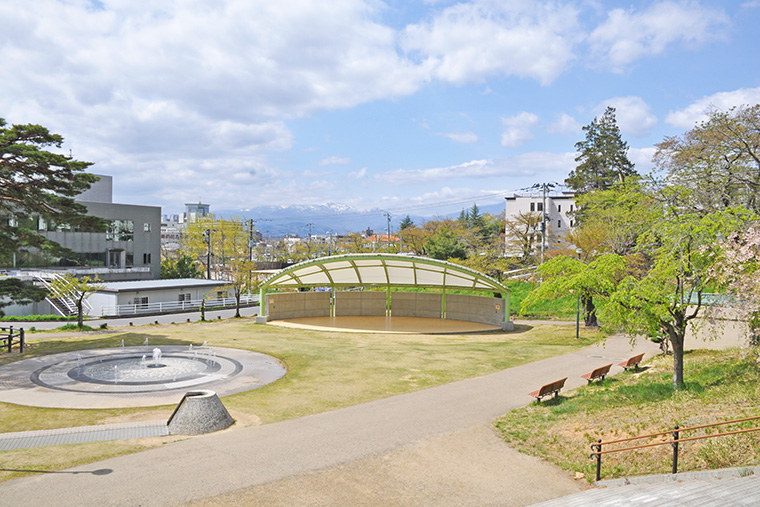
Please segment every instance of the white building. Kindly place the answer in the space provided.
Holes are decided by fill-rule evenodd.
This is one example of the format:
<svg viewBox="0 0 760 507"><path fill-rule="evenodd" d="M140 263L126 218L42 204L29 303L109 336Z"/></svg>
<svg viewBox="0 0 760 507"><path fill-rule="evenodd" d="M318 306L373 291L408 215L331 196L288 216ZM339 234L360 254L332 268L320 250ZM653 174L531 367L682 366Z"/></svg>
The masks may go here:
<svg viewBox="0 0 760 507"><path fill-rule="evenodd" d="M187 310L197 310L203 301L207 307L234 304L234 300L224 301L228 296L227 292L223 287L230 282L224 281L200 279L168 279L162 280L119 282L106 283L104 288L90 295L87 299L88 304L87 313L92 317L164 313Z"/></svg>
<svg viewBox="0 0 760 507"><path fill-rule="evenodd" d="M507 255L521 255L522 251L516 246L519 241L509 227L509 222L517 221L521 217L532 216L537 222L534 232L534 253L560 248L565 248L569 246L566 239L567 234L573 230L575 226L574 213L576 209L575 198L575 193L561 189L549 188L544 189L540 188L534 191L522 193L506 197L505 219L508 223L505 231L506 237L506 249ZM543 221L544 227L540 227Z"/></svg>

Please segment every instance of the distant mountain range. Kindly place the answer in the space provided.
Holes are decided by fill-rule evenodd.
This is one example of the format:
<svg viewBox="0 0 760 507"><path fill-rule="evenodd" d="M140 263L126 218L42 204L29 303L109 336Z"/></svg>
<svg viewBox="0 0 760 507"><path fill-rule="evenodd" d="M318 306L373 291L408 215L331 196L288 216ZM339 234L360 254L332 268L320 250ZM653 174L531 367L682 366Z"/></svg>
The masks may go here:
<svg viewBox="0 0 760 507"><path fill-rule="evenodd" d="M310 229L312 234L344 234L363 231L369 228L378 233L384 233L387 229L386 211L378 209L362 210L335 203L314 205L272 206L264 206L235 210L211 211L226 218L231 217L253 219L257 230L270 237L281 237L291 233L303 237L308 236ZM429 216L415 215L401 211L391 211L391 230L396 231L401 220L408 214L415 224L419 225L432 219L443 218L457 218L461 212L444 215ZM500 214L504 208L503 204L478 206L482 213Z"/></svg>

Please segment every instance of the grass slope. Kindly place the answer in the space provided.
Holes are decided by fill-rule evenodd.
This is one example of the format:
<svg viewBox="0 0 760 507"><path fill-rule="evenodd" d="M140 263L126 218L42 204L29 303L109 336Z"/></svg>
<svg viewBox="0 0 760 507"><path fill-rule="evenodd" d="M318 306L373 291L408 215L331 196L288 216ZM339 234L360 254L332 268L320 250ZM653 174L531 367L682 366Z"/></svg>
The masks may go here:
<svg viewBox="0 0 760 507"><path fill-rule="evenodd" d="M724 351L695 351L685 353L686 390L676 391L672 389L672 358L659 356L647 363L644 370L637 373L629 372L607 379L603 383L586 386L553 400L512 411L495 423L506 442L524 452L544 458L568 470L584 473L588 480L593 480L595 464L590 458L590 444L599 440L611 440L672 430L675 425L686 427L760 415L760 368L757 350L733 350ZM760 432L683 442L679 455L679 471L688 471L760 464ZM605 455L602 462L602 478L669 473L672 465L672 449L669 444L645 449ZM760 420L740 424L690 432L681 438L759 426Z"/></svg>

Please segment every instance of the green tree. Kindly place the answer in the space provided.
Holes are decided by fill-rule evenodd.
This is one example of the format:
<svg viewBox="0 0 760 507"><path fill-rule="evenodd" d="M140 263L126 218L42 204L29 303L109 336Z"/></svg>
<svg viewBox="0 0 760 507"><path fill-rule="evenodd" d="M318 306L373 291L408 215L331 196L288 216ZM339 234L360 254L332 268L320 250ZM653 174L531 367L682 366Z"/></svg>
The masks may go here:
<svg viewBox="0 0 760 507"><path fill-rule="evenodd" d="M594 327L598 325L596 314L595 298L600 296L608 297L616 291L618 283L626 272L627 262L622 256L608 254L601 256L590 262L564 255L556 257L547 261L538 267L538 273L543 281L522 302L521 313L528 311L531 306L542 300L559 298L572 294L579 295L585 327Z"/></svg>
<svg viewBox="0 0 760 507"><path fill-rule="evenodd" d="M425 248L429 256L435 259L444 260L452 258L465 259L467 256L466 248L460 241L453 229L448 225L441 225L436 231L426 242Z"/></svg>
<svg viewBox="0 0 760 507"><path fill-rule="evenodd" d="M407 214L401 221L399 224L399 231L402 231L411 227L414 226L414 223L410 216Z"/></svg>
<svg viewBox="0 0 760 507"><path fill-rule="evenodd" d="M606 189L616 182L623 182L628 177L636 174L633 163L627 158L628 144L623 140L615 118L615 108L607 107L602 117L595 117L591 124L583 127L585 134L585 139L575 144L577 155L575 160L578 164L565 181L572 190L580 194L587 193L595 190Z"/></svg>
<svg viewBox="0 0 760 507"><path fill-rule="evenodd" d="M669 137L657 145L657 150L654 159L657 167L666 173L670 182L688 189L689 193L683 195L684 204L701 213L709 213L717 209L723 209L734 206L744 206L756 213L760 212L760 146L760 103L751 107L743 106L726 111L712 111L707 120L681 136Z"/></svg>
<svg viewBox="0 0 760 507"><path fill-rule="evenodd" d="M740 224L746 223L750 215L740 210L731 209L706 215L686 211L678 204L677 189L665 189L665 197L674 197L672 202L663 202L662 211L658 219L652 222L650 230L640 236L637 249L649 258L647 265L637 273L625 277L597 312L605 327L612 330L622 329L631 336L644 335L651 338L663 337L669 341L674 357L673 386L678 389L684 386L683 374L684 340L688 327L698 316L702 307L702 295L710 278L710 272L720 253L719 239L740 228Z"/></svg>
<svg viewBox="0 0 760 507"><path fill-rule="evenodd" d="M106 287L104 286L97 277L92 278L85 276L78 278L70 274L63 274L55 278L50 285L50 291L52 296L56 298L73 300L77 310L77 324L79 328L83 328L83 317L84 313L83 309L84 301L90 295Z"/></svg>
<svg viewBox="0 0 760 507"><path fill-rule="evenodd" d="M166 259L161 262L161 278L164 279L200 278L202 274L197 268L193 259L188 255L180 255L179 259L175 261L171 259Z"/></svg>
<svg viewBox="0 0 760 507"><path fill-rule="evenodd" d="M24 305L29 303L41 301L48 295L45 289L12 277L4 277L0 279L0 316L4 316L3 308L12 304Z"/></svg>
<svg viewBox="0 0 760 507"><path fill-rule="evenodd" d="M521 213L513 219L506 221L506 247L509 252L517 251L522 257L526 261L532 258L536 249L536 245L540 243L541 230L540 229L542 217L541 213L531 212Z"/></svg>
<svg viewBox="0 0 760 507"><path fill-rule="evenodd" d="M83 171L92 163L77 161L64 155L51 152L48 148L62 148L63 138L38 125L9 125L0 117L0 214L7 218L0 220L0 262L9 264L12 253L38 249L61 255L73 253L38 233L38 221L66 227L73 230L105 231L105 222L100 219L88 216L86 207L74 201L74 197L89 188L99 178Z"/></svg>

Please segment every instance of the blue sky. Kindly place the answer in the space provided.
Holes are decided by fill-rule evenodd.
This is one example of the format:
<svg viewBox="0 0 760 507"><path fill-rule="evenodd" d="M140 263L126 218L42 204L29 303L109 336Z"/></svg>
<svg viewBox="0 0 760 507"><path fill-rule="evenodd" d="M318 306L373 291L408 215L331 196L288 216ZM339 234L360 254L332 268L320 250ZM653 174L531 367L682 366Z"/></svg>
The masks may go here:
<svg viewBox="0 0 760 507"><path fill-rule="evenodd" d="M10 123L39 123L66 137L65 151L93 163L92 172L114 175L115 201L162 206L165 213L182 211L184 202L203 200L219 211L273 205L339 203L361 209L382 208L396 214L440 215L469 206L500 203L507 193L539 182L562 181L574 167L575 143L583 138L582 128L609 105L616 107L618 122L639 172L650 172L654 145L666 136L680 135L705 117L705 110L760 103L760 0L729 2L685 1L626 2L606 1L413 1L337 0L329 2L290 0L282 2L239 0L157 2L155 7L132 1L38 0L31 2L13 0L0 3L0 69L0 115Z"/></svg>

